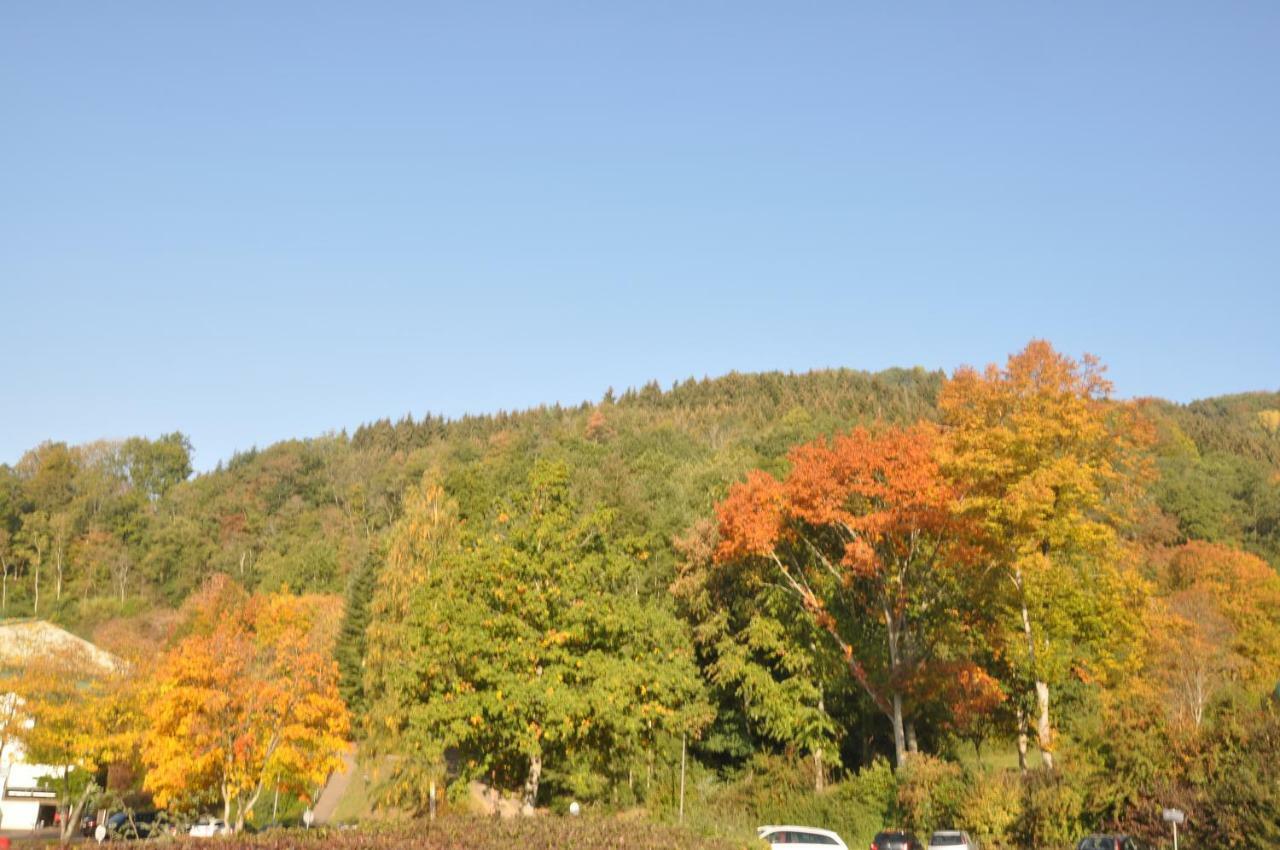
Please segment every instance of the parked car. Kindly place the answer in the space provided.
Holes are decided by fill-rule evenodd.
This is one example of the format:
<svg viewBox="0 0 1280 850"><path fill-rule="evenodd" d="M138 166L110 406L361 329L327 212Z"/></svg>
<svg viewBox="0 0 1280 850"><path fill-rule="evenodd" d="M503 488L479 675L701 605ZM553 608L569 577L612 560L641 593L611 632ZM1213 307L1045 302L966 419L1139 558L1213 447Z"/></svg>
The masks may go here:
<svg viewBox="0 0 1280 850"><path fill-rule="evenodd" d="M758 826L757 832L760 838L768 842L773 850L780 848L784 850L801 850L812 848L847 850L847 846L837 833L829 830L814 827L791 825Z"/></svg>
<svg viewBox="0 0 1280 850"><path fill-rule="evenodd" d="M108 837L115 839L143 839L148 837L156 828L160 812L152 810L146 810L132 813L126 812L118 812L108 817L105 823Z"/></svg>
<svg viewBox="0 0 1280 850"><path fill-rule="evenodd" d="M976 845L964 830L941 830L933 832L928 844L928 850L976 850Z"/></svg>
<svg viewBox="0 0 1280 850"><path fill-rule="evenodd" d="M1133 836L1122 834L1095 834L1082 839L1077 845L1077 850L1147 850L1146 845L1140 840Z"/></svg>
<svg viewBox="0 0 1280 850"><path fill-rule="evenodd" d="M188 834L193 837L212 837L227 834L231 831L227 823L221 819L210 815L201 815L191 827Z"/></svg>
<svg viewBox="0 0 1280 850"><path fill-rule="evenodd" d="M874 838L869 850L923 850L922 846L914 834L908 831L899 829L890 829L879 832Z"/></svg>

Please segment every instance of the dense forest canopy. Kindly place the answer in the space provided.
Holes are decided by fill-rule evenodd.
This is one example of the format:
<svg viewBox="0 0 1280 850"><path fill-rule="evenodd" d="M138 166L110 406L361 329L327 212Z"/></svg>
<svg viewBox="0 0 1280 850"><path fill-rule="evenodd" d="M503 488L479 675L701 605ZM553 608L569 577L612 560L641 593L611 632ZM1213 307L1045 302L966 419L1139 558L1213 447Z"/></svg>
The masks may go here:
<svg viewBox="0 0 1280 850"><path fill-rule="evenodd" d="M250 591L343 601L334 649L344 697L368 752L397 757L383 790L389 802L412 808L450 750L453 770L520 789L529 805L549 795L660 805L654 761L682 741L704 771L731 778L768 756L795 757L819 787L842 777L869 776L878 757L895 757L907 807L912 782L945 783L954 764L927 760L1021 742L1020 761L1059 769L1022 787L1018 830L1032 843L1053 843L1037 807L1146 829L1157 791L1209 807L1222 770L1265 771L1246 756L1270 742L1267 721L1239 708L1280 682L1276 571L1280 566L1280 393L1258 392L1180 404L1152 399L1116 403L1092 369L1034 344L1018 357L1044 357L983 373L910 370L740 374L606 394L599 402L459 418L411 417L243 452L208 473L192 475L190 442L181 433L75 446L45 442L0 471L0 614L50 618L123 652L154 643L167 616L219 575ZM1127 729L1141 758L1108 749L1107 729Z"/></svg>
<svg viewBox="0 0 1280 850"><path fill-rule="evenodd" d="M768 373L679 382L664 392L655 383L589 404L469 417L380 420L347 433L292 440L238 454L211 472L192 476L189 441L181 434L70 446L51 442L33 448L15 464L0 466L0 548L4 569L4 612L11 617L39 613L77 626L114 614L106 599L132 606L178 603L210 574L225 572L247 585L343 593L362 570L376 567L381 537L400 515L403 491L429 471L457 501L463 517L483 515L495 498L520 484L536 458L551 455L566 461L575 495L584 505L612 507L624 532L652 538L654 588L665 588L674 575L673 541L750 469L781 470L788 450L798 443L861 425L935 420L942 373L898 369L872 374L844 369L799 374ZM1142 402L1159 433L1156 452L1161 474L1153 492L1175 540L1200 539L1237 545L1280 566L1280 393L1258 392L1179 405L1157 400Z"/></svg>
<svg viewBox="0 0 1280 850"><path fill-rule="evenodd" d="M177 604L210 574L227 573L249 587L291 588L342 593L362 569L373 569L384 532L400 517L402 494L428 471L457 499L463 518L483 516L494 500L523 481L536 457L559 457L568 465L574 494L583 505L612 507L625 533L651 537L655 552L654 587L665 587L673 572L670 539L711 506L728 484L754 466L778 464L793 443L860 422L903 421L932 416L941 375L914 370L871 374L840 370L798 374L731 375L720 379L682 382L663 392L656 384L576 407L557 406L448 421L437 417L378 421L347 433L287 441L238 454L211 472L191 476L190 444L182 434L76 446L50 442L34 448L12 466L0 466L0 552L4 557L8 615L43 614L74 625L110 614L102 600Z"/></svg>

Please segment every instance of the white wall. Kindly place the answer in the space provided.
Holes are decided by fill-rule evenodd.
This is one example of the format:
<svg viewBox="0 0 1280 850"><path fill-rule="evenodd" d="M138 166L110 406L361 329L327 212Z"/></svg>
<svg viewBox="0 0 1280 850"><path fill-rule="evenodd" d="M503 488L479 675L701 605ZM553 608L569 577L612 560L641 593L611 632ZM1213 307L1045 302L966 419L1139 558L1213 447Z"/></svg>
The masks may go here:
<svg viewBox="0 0 1280 850"><path fill-rule="evenodd" d="M51 792L39 788L39 778L57 776L57 767L16 763L10 765L0 781L0 830L30 830L36 826L40 806L57 803L56 797L47 797Z"/></svg>

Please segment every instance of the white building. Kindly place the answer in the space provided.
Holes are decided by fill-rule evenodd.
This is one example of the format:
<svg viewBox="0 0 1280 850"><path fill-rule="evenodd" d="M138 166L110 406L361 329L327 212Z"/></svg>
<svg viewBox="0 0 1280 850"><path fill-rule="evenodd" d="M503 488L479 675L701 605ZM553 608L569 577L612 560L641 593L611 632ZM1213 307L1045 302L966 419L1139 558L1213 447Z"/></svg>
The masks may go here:
<svg viewBox="0 0 1280 850"><path fill-rule="evenodd" d="M52 825L59 802L57 792L40 787L42 778L59 776L59 767L27 763L21 743L15 740L2 740L0 755L0 830L31 830L41 824ZM116 671L120 665L116 658L88 642L48 622L37 620L0 621L0 665L20 668L34 658L56 651L73 650L88 663L109 671ZM20 717L21 703L15 693L0 694L0 714Z"/></svg>
<svg viewBox="0 0 1280 850"><path fill-rule="evenodd" d="M57 768L44 765L25 764L20 746L11 745L0 759L0 829L11 830L29 830L41 825L52 825L58 804L58 795L56 791L40 787L40 778L57 776Z"/></svg>

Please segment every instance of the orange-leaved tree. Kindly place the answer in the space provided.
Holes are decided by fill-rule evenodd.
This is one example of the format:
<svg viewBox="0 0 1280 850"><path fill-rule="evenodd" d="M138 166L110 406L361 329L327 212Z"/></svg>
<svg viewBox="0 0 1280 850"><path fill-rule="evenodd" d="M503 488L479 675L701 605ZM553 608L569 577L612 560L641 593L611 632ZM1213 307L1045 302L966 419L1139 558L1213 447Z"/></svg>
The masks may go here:
<svg viewBox="0 0 1280 850"><path fill-rule="evenodd" d="M1123 622L1094 610L1071 610L1079 603L1087 608L1108 595L1099 588L1127 586L1115 573L1116 519L1134 480L1146 475L1141 449L1148 439L1148 431L1131 406L1110 401L1111 388L1097 359L1087 356L1080 363L1055 351L1047 342L1036 340L1001 366L991 365L981 372L963 367L943 387L939 400L947 435L944 469L961 490L963 512L980 526L989 568L1006 576L1028 679L1033 682L1039 747L1046 766L1053 766L1053 730L1050 712L1050 684L1082 665L1079 648L1093 637L1072 633L1082 624ZM1092 587L1093 602L1077 591ZM1025 735L1020 733L1020 755L1025 749Z"/></svg>
<svg viewBox="0 0 1280 850"><path fill-rule="evenodd" d="M349 728L348 712L338 692L336 663L332 660L333 618L324 610L327 600L279 593L247 597L233 593L205 594L222 606L215 616L199 616L195 629L164 655L158 666L149 704L150 725L143 743L143 759L148 769L145 784L160 804L221 800L224 819L238 831L266 789L274 787L309 798L340 764Z"/></svg>
<svg viewBox="0 0 1280 850"><path fill-rule="evenodd" d="M1220 544L1193 541L1169 551L1158 565L1157 596L1152 602L1150 667L1174 720L1199 728L1213 700L1231 685L1260 693L1272 690L1280 676L1280 576L1257 556Z"/></svg>
<svg viewBox="0 0 1280 850"><path fill-rule="evenodd" d="M778 585L791 593L815 624L828 633L842 652L851 675L892 722L896 760L901 765L910 744L903 696L932 656L935 635L931 632L958 587L957 569L966 561L965 533L955 513L954 491L941 472L935 456L938 435L933 425L921 424L906 429L856 430L829 440L821 439L792 449L790 473L781 480L760 470L752 473L717 506L721 539L715 555L717 564L748 563L759 568L745 573L758 582Z"/></svg>

